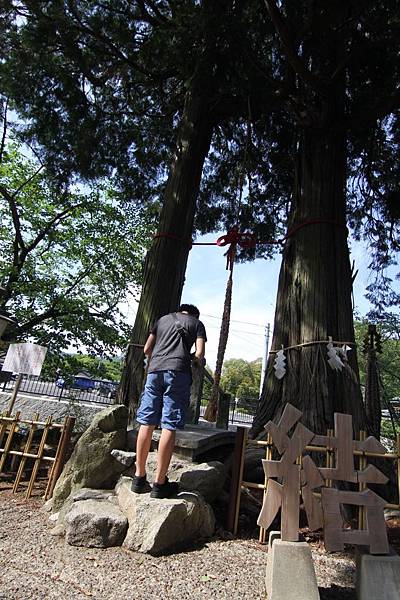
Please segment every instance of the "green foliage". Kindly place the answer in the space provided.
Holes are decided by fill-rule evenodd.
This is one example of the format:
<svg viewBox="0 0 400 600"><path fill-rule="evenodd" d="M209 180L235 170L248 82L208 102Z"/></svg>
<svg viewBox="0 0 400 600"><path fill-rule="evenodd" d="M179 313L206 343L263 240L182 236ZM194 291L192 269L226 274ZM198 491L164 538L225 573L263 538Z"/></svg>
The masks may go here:
<svg viewBox="0 0 400 600"><path fill-rule="evenodd" d="M128 3L124 0L67 3L61 0L48 3L21 3L8 0L3 15L2 53L4 60L0 64L0 91L8 97L26 123L19 131L24 138L37 147L52 172L63 178L76 174L85 178L112 176L121 194L137 205L150 204L157 210L171 160L186 95L190 91L199 95L209 108L210 119L216 126L212 152L206 165L197 226L200 232L230 226L237 221L236 208L238 181L243 175L242 164L259 179L259 185L252 185L251 201L242 203L241 223L265 238L271 237L279 219L283 219L291 185L292 164L286 148L293 143L292 133L280 135L285 141L283 150L265 155L269 143L262 140L266 128L258 124L253 145L244 150L249 111L256 116L281 103L279 83L271 85L271 78L263 73L265 60L269 69L270 53L268 47L273 29L269 21L261 20L259 2L171 1ZM264 246L258 253L270 256L273 248ZM271 162L280 172L271 172Z"/></svg>
<svg viewBox="0 0 400 600"><path fill-rule="evenodd" d="M18 327L9 334L19 340L31 339L47 346L52 354L74 348L86 347L90 353L113 352L127 343L127 326L119 305L137 295L142 273L142 262L149 239L149 225L144 214L141 218L134 210L122 205L115 197L113 191L99 185L95 188L76 188L73 192L66 186L61 189L36 160L24 156L20 147L10 142L5 148L0 166L0 281L5 289L0 306L17 319Z"/></svg>
<svg viewBox="0 0 400 600"><path fill-rule="evenodd" d="M224 362L221 379L221 386L224 391L231 394L233 398L238 398L238 407L245 407L249 403L253 403L258 400L261 372L261 358L251 362L242 359L230 359Z"/></svg>
<svg viewBox="0 0 400 600"><path fill-rule="evenodd" d="M124 0L32 3L6 0L0 12L3 27L0 36L0 91L10 98L24 120L23 137L38 147L52 171L64 178L74 173L86 178L114 175L120 192L136 204L149 203L157 210L172 152L186 93L195 80L207 99L215 126L211 151L205 166L196 225L201 232L234 225L239 217L241 227L250 228L261 239L277 239L286 225L287 211L293 193L293 176L303 131L316 127L324 131L337 127L347 131L348 171L348 223L357 237L369 240L374 267L381 268L389 264L399 241L398 184L399 180L398 91L400 60L397 51L400 23L398 3L394 0L378 3L367 0L338 4L321 1L291 2L224 2L163 0L128 3ZM369 289L370 298L381 308L399 302L398 296L390 293L383 271ZM271 255L275 246L264 245L240 251L239 259ZM248 190L238 207L239 185L245 178ZM279 19L288 38L281 42Z"/></svg>
<svg viewBox="0 0 400 600"><path fill-rule="evenodd" d="M121 377L123 363L122 359L116 358L110 359L87 355L77 354L54 354L48 353L44 362L42 370L42 377L45 379L55 379L60 373L64 377L72 377L81 371L88 372L93 379L119 382Z"/></svg>

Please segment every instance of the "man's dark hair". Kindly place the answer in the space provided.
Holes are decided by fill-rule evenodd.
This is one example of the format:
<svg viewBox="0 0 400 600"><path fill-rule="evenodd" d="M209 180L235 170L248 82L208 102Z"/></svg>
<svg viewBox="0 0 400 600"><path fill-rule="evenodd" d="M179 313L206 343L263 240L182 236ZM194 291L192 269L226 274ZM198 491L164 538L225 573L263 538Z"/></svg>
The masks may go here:
<svg viewBox="0 0 400 600"><path fill-rule="evenodd" d="M199 319L200 313L197 307L191 304L183 304L179 307L178 312L186 312L190 315L194 316Z"/></svg>

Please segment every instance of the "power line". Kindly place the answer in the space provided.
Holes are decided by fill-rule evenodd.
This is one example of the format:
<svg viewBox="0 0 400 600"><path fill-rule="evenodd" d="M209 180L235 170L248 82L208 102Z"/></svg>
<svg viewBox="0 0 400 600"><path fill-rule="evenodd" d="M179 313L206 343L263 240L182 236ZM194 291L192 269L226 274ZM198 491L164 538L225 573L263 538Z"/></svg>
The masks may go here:
<svg viewBox="0 0 400 600"><path fill-rule="evenodd" d="M258 323L247 322L238 320L231 319L230 321L233 322L246 324L264 328L265 326ZM202 316L204 316L214 318L220 320L221 320L221 317L219 317L202 313L201 317Z"/></svg>
<svg viewBox="0 0 400 600"><path fill-rule="evenodd" d="M263 336L264 334L253 332L241 330L230 329L229 332L232 333L240 333L253 335L258 336ZM207 324L207 328L220 329L219 326Z"/></svg>
<svg viewBox="0 0 400 600"><path fill-rule="evenodd" d="M254 342L251 340L247 339L241 335L238 334L233 332L233 336L250 345L254 348Z"/></svg>

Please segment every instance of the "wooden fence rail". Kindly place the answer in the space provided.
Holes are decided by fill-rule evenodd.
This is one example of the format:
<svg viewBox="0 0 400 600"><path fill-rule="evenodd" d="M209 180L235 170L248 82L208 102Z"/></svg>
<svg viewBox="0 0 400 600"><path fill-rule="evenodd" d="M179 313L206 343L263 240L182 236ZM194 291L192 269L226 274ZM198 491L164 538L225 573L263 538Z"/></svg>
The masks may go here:
<svg viewBox="0 0 400 600"><path fill-rule="evenodd" d="M17 471L16 470L12 491L17 492L21 484L22 478L28 466L33 466L28 484L25 497L29 498L32 494L40 468L44 464L48 464L47 477L47 484L44 496L45 500L50 498L65 461L68 446L75 421L75 417L67 416L62 424L54 423L51 415L44 421L39 419L39 415L35 414L32 419L22 419L19 411L12 417L8 412L0 415L0 476L6 472L7 459L13 457L12 463L18 458L20 459ZM59 437L54 456L47 454L46 442L51 430L59 432ZM20 430L21 426L29 430L24 434L25 442L22 449L17 446L18 440L15 434ZM38 435L35 442L35 436L38 432Z"/></svg>

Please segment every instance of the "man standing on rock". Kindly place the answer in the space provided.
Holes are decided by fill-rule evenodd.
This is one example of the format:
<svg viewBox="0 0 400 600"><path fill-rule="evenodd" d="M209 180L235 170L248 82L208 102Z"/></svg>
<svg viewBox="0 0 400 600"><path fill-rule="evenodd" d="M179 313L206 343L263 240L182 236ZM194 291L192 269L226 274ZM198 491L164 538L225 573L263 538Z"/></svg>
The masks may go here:
<svg viewBox="0 0 400 600"><path fill-rule="evenodd" d="M206 333L204 325L199 319L199 310L191 304L182 304L177 312L166 315L160 318L152 329L144 347L144 352L148 359L148 373L144 390L137 414L137 420L140 424L136 450L136 472L131 490L138 493L147 491L148 485L146 478L146 463L151 444L153 431L160 424L162 431L158 447L156 475L150 496L154 498L170 498L178 492L178 483L169 482L166 475L170 462L175 443L176 430L183 429L190 398L191 374L191 359L203 363L205 351ZM195 353L191 357L190 350L195 344Z"/></svg>

